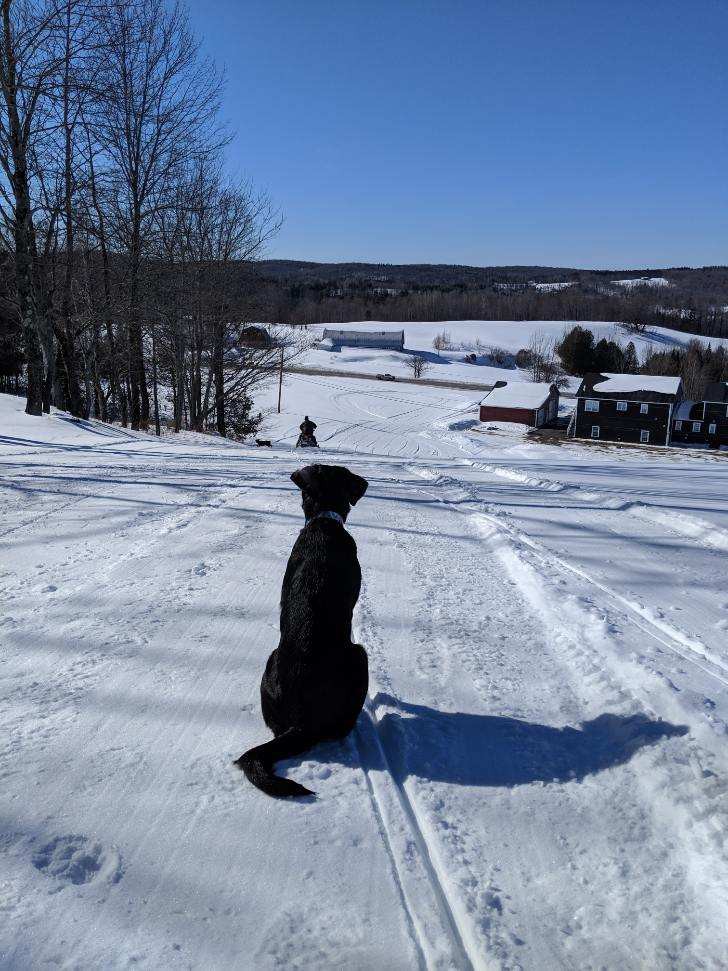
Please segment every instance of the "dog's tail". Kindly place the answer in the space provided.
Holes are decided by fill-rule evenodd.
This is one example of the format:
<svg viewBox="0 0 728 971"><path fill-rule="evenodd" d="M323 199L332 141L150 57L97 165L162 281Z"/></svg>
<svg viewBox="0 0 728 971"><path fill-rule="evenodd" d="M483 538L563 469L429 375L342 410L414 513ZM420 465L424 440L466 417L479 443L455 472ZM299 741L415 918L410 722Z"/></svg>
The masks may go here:
<svg viewBox="0 0 728 971"><path fill-rule="evenodd" d="M315 744L314 740L300 729L290 728L275 738L244 753L234 762L244 773L250 782L269 796L280 798L313 795L313 792L293 780L274 775L273 768L275 762L301 754Z"/></svg>

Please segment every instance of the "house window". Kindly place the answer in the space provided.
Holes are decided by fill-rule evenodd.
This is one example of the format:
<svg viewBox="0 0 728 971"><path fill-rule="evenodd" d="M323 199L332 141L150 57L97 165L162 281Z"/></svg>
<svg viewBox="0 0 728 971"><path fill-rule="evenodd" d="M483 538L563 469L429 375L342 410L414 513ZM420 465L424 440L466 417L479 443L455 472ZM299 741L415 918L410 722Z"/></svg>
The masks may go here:
<svg viewBox="0 0 728 971"><path fill-rule="evenodd" d="M599 412L599 401L590 399L585 400L585 410L588 412Z"/></svg>
<svg viewBox="0 0 728 971"><path fill-rule="evenodd" d="M650 432L647 430L640 430L640 443L649 443Z"/></svg>
<svg viewBox="0 0 728 971"><path fill-rule="evenodd" d="M699 433L701 429L701 422L699 421L694 421L692 424L692 431L695 433Z"/></svg>
<svg viewBox="0 0 728 971"><path fill-rule="evenodd" d="M640 414L648 414L649 405L646 403L641 403L640 406Z"/></svg>
<svg viewBox="0 0 728 971"><path fill-rule="evenodd" d="M627 410L627 402L625 401L617 401L617 411L622 412L626 412Z"/></svg>
<svg viewBox="0 0 728 971"><path fill-rule="evenodd" d="M711 422L708 429L708 434L712 435L716 433L716 427L717 427L715 422Z"/></svg>
<svg viewBox="0 0 728 971"><path fill-rule="evenodd" d="M682 430L682 420L676 420L675 423L675 430L678 431Z"/></svg>
<svg viewBox="0 0 728 971"><path fill-rule="evenodd" d="M600 426L591 426L591 438L595 439L599 438L600 432Z"/></svg>

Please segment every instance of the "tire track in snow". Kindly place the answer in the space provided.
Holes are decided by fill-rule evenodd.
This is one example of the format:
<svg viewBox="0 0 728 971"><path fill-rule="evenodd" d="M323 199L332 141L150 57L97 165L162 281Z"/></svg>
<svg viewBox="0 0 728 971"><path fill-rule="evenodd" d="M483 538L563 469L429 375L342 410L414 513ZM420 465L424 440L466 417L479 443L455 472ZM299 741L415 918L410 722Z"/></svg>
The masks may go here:
<svg viewBox="0 0 728 971"><path fill-rule="evenodd" d="M642 614L630 601L530 538L487 509L488 504L472 496L464 482L438 474L433 476L440 484L458 487L459 497L453 501L426 488L417 490L467 517L492 548L523 597L543 619L574 664L589 679L601 681L606 688L631 700L634 706L644 709L644 703L633 690L632 681L608 670L604 660L609 659L599 634L595 635L591 613L578 604L568 605L552 603L553 594L545 590L543 581L554 573L567 572L592 586L628 611L620 610L619 617L725 686L728 682L721 674L699 663L693 653L684 651L681 638L671 641L671 632ZM711 744L711 733L702 733L703 746L695 737L687 736L684 764L659 755L651 770L660 780L652 791L646 783L645 801L654 803L655 791L663 788L661 798L666 806L656 814L674 825L674 816L680 821L679 833L682 840L688 833L696 856L686 854L685 868L691 873L695 891L699 891L706 913L712 912L714 927L725 926L728 909L720 889L728 879L728 852L725 845L728 832L728 813L725 802L728 784L725 780L725 755L722 744ZM648 712L655 718L653 707L648 704ZM420 475L424 471L409 467Z"/></svg>
<svg viewBox="0 0 728 971"><path fill-rule="evenodd" d="M153 842L157 827L169 819L168 807L179 799L179 791L186 788L188 780L179 773L177 755L183 751L191 762L204 745L205 733L214 723L209 715L203 725L191 718L185 722L179 715L189 710L189 700L181 695L167 714L165 727L160 730L155 744L167 754L165 768L156 781L164 793L155 808L156 822L146 830L145 836L134 844L133 850L126 852L125 863L130 868L143 857L146 849ZM227 648L218 650L205 661L204 689L195 701L202 711L213 694L219 705L224 705L236 690L236 680L231 675L241 650L237 639L232 639ZM156 878L153 890L158 891L164 884L187 840L192 834L200 816L208 808L204 796L198 802L182 828L177 846L166 859ZM126 717L111 711L100 723L90 748L99 748L98 742L114 723L118 723L117 737L125 738L138 715L134 713ZM113 901L109 896L103 901L90 925L74 944L74 955L82 959ZM254 518L247 533L241 535L237 544L231 544L218 568L222 568L238 554L245 544L262 534L265 516L262 508ZM227 488L203 506L203 511L207 516L224 512L230 500L244 495L247 491L242 484L238 487ZM146 807L140 800L118 826L119 840L123 845L126 832L133 832L135 822L144 816ZM260 592L257 583L251 583L246 590L245 596L236 600L236 609L243 611L258 599ZM148 765L141 763L127 774L127 783L131 789L138 789L138 782L148 770ZM90 805L92 812L107 801L106 788L102 786ZM199 516L194 522L194 529L210 540L209 525ZM156 672L165 666L161 660L147 669L146 678L153 685ZM174 573L170 578L170 588L176 587L180 578ZM224 590L218 590L218 600L223 601Z"/></svg>
<svg viewBox="0 0 728 971"><path fill-rule="evenodd" d="M86 495L74 498L64 503L60 503L44 513L36 515L24 522L16 525L0 533L0 540L2 540L7 536L20 530L42 523L50 517L57 514L71 506L74 506L92 497ZM0 488L18 489L18 486L0 483Z"/></svg>
<svg viewBox="0 0 728 971"><path fill-rule="evenodd" d="M471 969L487 967L478 951L467 944L457 904L447 888L444 868L438 860L435 849L426 836L416 807L392 771L386 745L381 736L376 712L371 697L367 697L364 710L356 727L356 741L372 804L392 866L403 904L426 969ZM359 600L362 623L358 626L357 638L369 642L377 639L371 619L364 587ZM381 768L373 771L372 762Z"/></svg>
<svg viewBox="0 0 728 971"><path fill-rule="evenodd" d="M685 870L691 878L695 895L699 894L705 914L712 912L714 928L725 927L728 920L728 907L722 889L728 880L728 854L726 850L726 838L728 834L727 783L710 765L716 764L695 738L688 735L685 740L686 758L675 760L657 750L653 764L637 776L647 804L656 805L655 816L665 825L675 826L674 816L679 820L677 846L686 841L692 844L692 852L683 853ZM496 543L494 551L524 598L543 619L548 628L558 633L553 635L561 644L577 669L583 670L587 678L601 681L607 688L632 700L634 706L645 707L631 686L606 666L600 633L595 633L589 612L576 604L555 606L552 593L543 584L545 574L525 559L517 546L504 537L495 518L478 512L475 516L477 531L484 533L477 520L487 520L485 536ZM646 709L652 718L659 717L649 704ZM548 566L548 559L540 558L541 567ZM637 623L638 628L648 634L653 633Z"/></svg>
<svg viewBox="0 0 728 971"><path fill-rule="evenodd" d="M508 523L492 511L486 511L493 508L470 489L462 480L443 474L438 470L422 467L410 466L409 470L419 477L438 481L442 484L456 487L464 497L458 500L458 508L465 513L476 513L489 522L494 529L507 536L515 543L526 547L544 563L565 571L583 580L607 596L626 611L625 618L633 625L660 643L683 660L691 663L723 685L728 687L728 663L699 640L688 635L666 622L652 616L649 610L619 593L609 586L545 547ZM448 503L447 498L423 488L419 490L439 502ZM710 669L700 663L701 659L712 664Z"/></svg>

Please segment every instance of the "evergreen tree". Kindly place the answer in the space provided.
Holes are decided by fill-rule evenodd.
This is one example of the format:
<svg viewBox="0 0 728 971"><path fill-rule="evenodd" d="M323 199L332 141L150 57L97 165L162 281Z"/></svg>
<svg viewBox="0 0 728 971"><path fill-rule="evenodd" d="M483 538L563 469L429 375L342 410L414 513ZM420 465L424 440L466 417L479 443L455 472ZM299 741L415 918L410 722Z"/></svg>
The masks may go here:
<svg viewBox="0 0 728 971"><path fill-rule="evenodd" d="M566 371L571 374L582 375L594 369L594 338L591 331L577 325L566 334L556 349Z"/></svg>
<svg viewBox="0 0 728 971"><path fill-rule="evenodd" d="M622 367L625 374L626 373L633 374L639 372L639 362L634 343L630 340L624 352L623 363Z"/></svg>
<svg viewBox="0 0 728 971"><path fill-rule="evenodd" d="M593 356L593 369L600 372L615 373L621 373L623 368L623 353L619 345L612 341L608 341L603 338L595 345Z"/></svg>

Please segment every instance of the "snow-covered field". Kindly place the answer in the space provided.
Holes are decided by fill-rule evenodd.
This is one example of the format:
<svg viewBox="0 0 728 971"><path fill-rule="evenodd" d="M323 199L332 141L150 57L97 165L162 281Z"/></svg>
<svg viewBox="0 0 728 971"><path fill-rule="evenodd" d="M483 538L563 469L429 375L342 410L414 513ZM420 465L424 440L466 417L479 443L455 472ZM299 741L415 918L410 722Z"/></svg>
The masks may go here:
<svg viewBox="0 0 728 971"><path fill-rule="evenodd" d="M155 438L57 415L29 419L20 400L0 395L1 688L0 735L0 967L281 969L548 968L722 968L728 952L728 463L723 455L533 442L518 427L477 425L472 393L296 374L285 379L283 413L265 419L273 449L255 449L197 435ZM277 605L285 562L303 518L290 471L313 459L345 464L369 480L369 491L349 518L365 577L355 628L370 657L371 693L355 734L343 744L322 746L285 769L319 794L315 800L273 802L251 787L230 762L245 748L268 737L259 712L258 681L277 634ZM292 443L304 411L319 423L320 453L295 453Z"/></svg>
<svg viewBox="0 0 728 971"><path fill-rule="evenodd" d="M303 362L308 367L374 374L388 372L401 377L412 377L405 363L414 351L424 356L430 367L424 377L454 382L490 384L498 380L529 380L529 373L513 367L492 366L487 360L488 349L495 346L515 355L518 350L528 346L533 334L540 333L556 344L576 322L552 321L474 321L387 323L368 321L345 324L317 325L309 328L312 337L321 337L325 327L370 331L405 329L405 354L358 348L324 349L314 348L307 353ZM579 325L592 330L596 340L603 338L616 341L623 346L632 341L641 360L652 350L660 350L686 346L694 335L666 328L655 327L641 334L633 334L622 324L579 321ZM457 350L434 351L433 340L445 330L454 345L460 345ZM464 361L465 352L474 352L478 341L479 364L469 364ZM728 339L700 337L704 343L728 346Z"/></svg>

